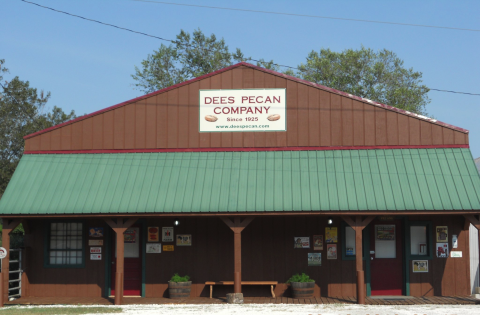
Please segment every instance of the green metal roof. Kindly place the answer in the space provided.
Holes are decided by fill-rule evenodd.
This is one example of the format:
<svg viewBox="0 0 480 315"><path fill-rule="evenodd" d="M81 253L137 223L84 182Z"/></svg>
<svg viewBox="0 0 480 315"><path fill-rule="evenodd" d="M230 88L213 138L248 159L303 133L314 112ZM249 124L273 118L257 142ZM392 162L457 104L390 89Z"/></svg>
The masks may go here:
<svg viewBox="0 0 480 315"><path fill-rule="evenodd" d="M82 214L210 212L354 211L365 210L480 210L480 178L469 149L394 149L387 150L276 151L264 152L186 152L164 153L86 154L32 154L23 156L0 202L0 214Z"/></svg>

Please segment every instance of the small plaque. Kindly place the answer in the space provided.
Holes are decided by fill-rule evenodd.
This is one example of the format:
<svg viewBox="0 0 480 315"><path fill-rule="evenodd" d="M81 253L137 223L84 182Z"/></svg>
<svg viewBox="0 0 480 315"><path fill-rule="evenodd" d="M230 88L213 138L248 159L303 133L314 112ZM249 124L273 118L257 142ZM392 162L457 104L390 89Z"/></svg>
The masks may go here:
<svg viewBox="0 0 480 315"><path fill-rule="evenodd" d="M161 253L161 244L159 243L155 243L157 244L146 244L146 253Z"/></svg>
<svg viewBox="0 0 480 315"><path fill-rule="evenodd" d="M174 245L163 245L163 250L164 252L169 251L174 251Z"/></svg>
<svg viewBox="0 0 480 315"><path fill-rule="evenodd" d="M424 273L428 272L428 260L412 260L412 265L414 274L415 273Z"/></svg>
<svg viewBox="0 0 480 315"><path fill-rule="evenodd" d="M89 240L88 243L89 246L103 246L103 240Z"/></svg>
<svg viewBox="0 0 480 315"><path fill-rule="evenodd" d="M95 253L96 254L100 254L102 252L102 248L100 247L90 247L90 252L91 254Z"/></svg>
<svg viewBox="0 0 480 315"><path fill-rule="evenodd" d="M462 258L462 251L451 251L451 257L454 258Z"/></svg>
<svg viewBox="0 0 480 315"><path fill-rule="evenodd" d="M90 228L89 229L89 237L103 237L104 235L103 231L103 227L92 227Z"/></svg>
<svg viewBox="0 0 480 315"><path fill-rule="evenodd" d="M101 260L102 258L102 254L90 254L90 259L93 260Z"/></svg>
<svg viewBox="0 0 480 315"><path fill-rule="evenodd" d="M392 221L394 220L393 217L394 216L381 216L377 219L380 221Z"/></svg>
<svg viewBox="0 0 480 315"><path fill-rule="evenodd" d="M7 255L7 251L4 247L0 247L0 259L4 259Z"/></svg>

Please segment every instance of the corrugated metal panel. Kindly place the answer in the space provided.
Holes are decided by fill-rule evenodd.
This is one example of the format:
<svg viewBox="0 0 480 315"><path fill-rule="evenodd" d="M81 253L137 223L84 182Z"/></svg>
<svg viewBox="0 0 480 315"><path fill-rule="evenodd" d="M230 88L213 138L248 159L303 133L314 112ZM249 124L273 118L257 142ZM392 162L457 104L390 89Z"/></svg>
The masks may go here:
<svg viewBox="0 0 480 315"><path fill-rule="evenodd" d="M196 152L162 153L27 155L22 159L0 203L0 214L65 214L120 213L232 212L298 211L417 210L480 210L480 178L471 155L468 149L397 149L391 150L282 151L258 152Z"/></svg>
<svg viewBox="0 0 480 315"><path fill-rule="evenodd" d="M479 278L479 252L478 235L478 231L474 225L470 224L469 231L469 236L470 270L470 277L471 293L475 295L475 287L480 287Z"/></svg>

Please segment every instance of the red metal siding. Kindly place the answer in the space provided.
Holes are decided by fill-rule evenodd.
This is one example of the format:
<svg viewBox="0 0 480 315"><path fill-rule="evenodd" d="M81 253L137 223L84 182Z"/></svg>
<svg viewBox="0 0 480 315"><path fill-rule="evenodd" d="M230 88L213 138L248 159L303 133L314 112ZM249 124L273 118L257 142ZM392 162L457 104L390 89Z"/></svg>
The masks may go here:
<svg viewBox="0 0 480 315"><path fill-rule="evenodd" d="M247 67L239 67L124 105L26 139L25 151L113 149L216 148L327 146L437 145L468 144L468 134L381 107L323 90L295 81ZM199 89L274 88L287 88L287 132L244 132L222 133L198 133L198 101Z"/></svg>

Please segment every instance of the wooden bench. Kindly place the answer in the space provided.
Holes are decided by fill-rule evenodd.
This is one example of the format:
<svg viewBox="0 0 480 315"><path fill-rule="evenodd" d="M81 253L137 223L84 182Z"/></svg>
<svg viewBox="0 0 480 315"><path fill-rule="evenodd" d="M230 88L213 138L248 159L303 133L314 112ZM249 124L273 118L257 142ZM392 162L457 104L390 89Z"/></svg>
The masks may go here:
<svg viewBox="0 0 480 315"><path fill-rule="evenodd" d="M278 282L276 281L241 281L241 285L270 285L271 287L271 293L273 298L275 298L274 290L274 286L278 284ZM220 281L216 282L205 282L205 285L210 285L210 298L212 298L213 288L214 285L234 285L234 281Z"/></svg>

